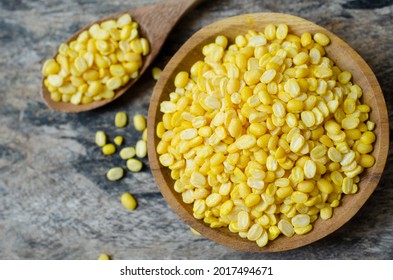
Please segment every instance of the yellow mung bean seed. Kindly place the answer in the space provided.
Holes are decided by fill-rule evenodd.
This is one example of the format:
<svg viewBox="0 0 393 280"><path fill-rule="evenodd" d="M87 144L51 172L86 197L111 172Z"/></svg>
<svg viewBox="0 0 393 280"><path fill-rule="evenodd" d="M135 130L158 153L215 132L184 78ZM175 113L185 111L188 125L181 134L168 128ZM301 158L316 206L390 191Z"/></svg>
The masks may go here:
<svg viewBox="0 0 393 280"><path fill-rule="evenodd" d="M304 169L304 174L306 178L313 178L316 174L317 168L315 162L312 160L308 160L305 162Z"/></svg>
<svg viewBox="0 0 393 280"><path fill-rule="evenodd" d="M306 214L298 214L291 219L291 224L292 222L293 227L304 227L310 224L310 216Z"/></svg>
<svg viewBox="0 0 393 280"><path fill-rule="evenodd" d="M340 162L341 165L344 166L351 164L355 159L356 155L354 151L352 150L347 153L343 155L342 160Z"/></svg>
<svg viewBox="0 0 393 280"><path fill-rule="evenodd" d="M313 181L309 180L307 180L300 182L297 186L297 190L301 192L308 193L312 192L314 189L314 185L315 185Z"/></svg>
<svg viewBox="0 0 393 280"><path fill-rule="evenodd" d="M302 34L300 40L302 46L305 47L309 46L313 41L311 34L308 32L306 32Z"/></svg>
<svg viewBox="0 0 393 280"><path fill-rule="evenodd" d="M320 215L321 219L326 220L331 218L332 216L332 207L328 205L324 207L320 210Z"/></svg>
<svg viewBox="0 0 393 280"><path fill-rule="evenodd" d="M216 193L213 193L209 195L206 199L206 205L209 207L213 207L219 204L220 203L222 198L220 194Z"/></svg>
<svg viewBox="0 0 393 280"><path fill-rule="evenodd" d="M333 201L330 205L330 207L334 208L339 206L340 205L340 201L337 199L333 200Z"/></svg>
<svg viewBox="0 0 393 280"><path fill-rule="evenodd" d="M340 133L341 132L341 128L340 124L339 124L336 122L332 120L333 121L327 121L324 126L325 130L328 132L336 135Z"/></svg>
<svg viewBox="0 0 393 280"><path fill-rule="evenodd" d="M201 236L201 234L193 228L191 227L190 226L190 230L193 234L197 236Z"/></svg>
<svg viewBox="0 0 393 280"><path fill-rule="evenodd" d="M53 59L49 59L45 61L42 68L42 74L45 76L54 75L59 73L61 68L60 69L60 65Z"/></svg>
<svg viewBox="0 0 393 280"><path fill-rule="evenodd" d="M352 78L352 74L351 73L347 71L345 71L341 72L338 76L338 81L343 84L347 84L351 79Z"/></svg>
<svg viewBox="0 0 393 280"><path fill-rule="evenodd" d="M249 193L251 194L248 194L245 198L244 202L247 207L252 207L259 203L261 200L261 196L254 193Z"/></svg>
<svg viewBox="0 0 393 280"><path fill-rule="evenodd" d="M121 149L119 154L121 158L121 159L126 160L127 160L135 156L136 154L135 148L133 147L126 147Z"/></svg>
<svg viewBox="0 0 393 280"><path fill-rule="evenodd" d="M330 147L328 150L328 155L329 159L333 161L334 162L341 162L342 158L342 154L334 147Z"/></svg>
<svg viewBox="0 0 393 280"><path fill-rule="evenodd" d="M288 237L290 237L294 235L295 233L293 227L293 225L288 221L283 219L279 221L277 225L281 232L283 234Z"/></svg>
<svg viewBox="0 0 393 280"><path fill-rule="evenodd" d="M262 75L260 79L261 82L267 84L271 82L275 78L276 74L277 73L275 69L270 69L266 71L262 74Z"/></svg>
<svg viewBox="0 0 393 280"><path fill-rule="evenodd" d="M122 145L123 141L124 140L122 136L116 136L113 141L117 146L118 146Z"/></svg>
<svg viewBox="0 0 393 280"><path fill-rule="evenodd" d="M312 229L312 225L310 224L306 225L308 226L300 227L294 227L294 230L296 234L301 235L305 234L311 231Z"/></svg>
<svg viewBox="0 0 393 280"><path fill-rule="evenodd" d="M135 114L133 118L133 122L135 129L139 131L143 131L146 127L146 120L144 116L139 114Z"/></svg>
<svg viewBox="0 0 393 280"><path fill-rule="evenodd" d="M98 258L98 260L110 260L111 259L109 255L105 254L100 254Z"/></svg>
<svg viewBox="0 0 393 280"><path fill-rule="evenodd" d="M264 230L263 227L258 224L253 224L250 228L247 233L247 238L252 241L255 241L260 238L263 233Z"/></svg>
<svg viewBox="0 0 393 280"><path fill-rule="evenodd" d="M273 240L277 238L280 234L281 233L279 228L275 225L271 225L270 227L269 225L268 234L268 238L269 240Z"/></svg>
<svg viewBox="0 0 393 280"><path fill-rule="evenodd" d="M180 134L180 138L183 140L190 140L195 138L198 134L198 130L194 128L190 128L183 130Z"/></svg>
<svg viewBox="0 0 393 280"><path fill-rule="evenodd" d="M357 128L360 122L359 118L353 117L347 117L342 120L341 124L344 129L348 130Z"/></svg>
<svg viewBox="0 0 393 280"><path fill-rule="evenodd" d="M256 241L257 245L260 247L265 247L268 242L269 241L267 232L265 231L267 230L263 230L262 234Z"/></svg>
<svg viewBox="0 0 393 280"><path fill-rule="evenodd" d="M283 187L279 188L276 192L277 197L278 197L282 199L286 198L287 197L291 196L291 194L292 194L294 190L293 191L292 187Z"/></svg>
<svg viewBox="0 0 393 280"><path fill-rule="evenodd" d="M136 144L135 150L136 154L137 157L142 158L146 157L147 153L147 145L146 141L142 140L138 140Z"/></svg>
<svg viewBox="0 0 393 280"><path fill-rule="evenodd" d="M289 100L286 106L287 106L287 108L288 112L297 113L299 113L303 111L304 105L303 101L294 99L290 99L292 100Z"/></svg>
<svg viewBox="0 0 393 280"><path fill-rule="evenodd" d="M375 162L375 158L372 156L367 154L363 154L360 156L359 165L360 165L365 168L368 168L373 166Z"/></svg>
<svg viewBox="0 0 393 280"><path fill-rule="evenodd" d="M305 143L305 138L300 134L295 134L290 144L290 150L293 152L299 152L304 145Z"/></svg>
<svg viewBox="0 0 393 280"><path fill-rule="evenodd" d="M143 131L142 136L142 140L146 141L147 143L148 136L148 132L146 127Z"/></svg>
<svg viewBox="0 0 393 280"><path fill-rule="evenodd" d="M220 209L220 215L223 216L227 216L232 210L234 205L233 200L226 200L225 202L221 204Z"/></svg>
<svg viewBox="0 0 393 280"><path fill-rule="evenodd" d="M284 38L287 36L288 32L288 26L285 24L280 24L277 26L276 33L276 38L280 40L286 39Z"/></svg>
<svg viewBox="0 0 393 280"><path fill-rule="evenodd" d="M370 131L367 131L363 133L360 138L360 141L365 144L371 144L375 142L376 138L374 133Z"/></svg>
<svg viewBox="0 0 393 280"><path fill-rule="evenodd" d="M303 203L307 201L308 197L309 196L305 193L300 191L294 191L291 195L291 200L296 203Z"/></svg>
<svg viewBox="0 0 393 280"><path fill-rule="evenodd" d="M174 83L174 85L178 88L184 88L188 82L189 78L189 74L187 72L183 71L180 71L175 78Z"/></svg>
<svg viewBox="0 0 393 280"><path fill-rule="evenodd" d="M293 59L293 63L296 65L301 65L307 63L308 59L309 61L309 56L308 54L304 52L301 52L297 54Z"/></svg>
<svg viewBox="0 0 393 280"><path fill-rule="evenodd" d="M139 172L142 168L143 165L141 161L140 161L132 158L127 160L126 165L129 170L133 172Z"/></svg>
<svg viewBox="0 0 393 280"><path fill-rule="evenodd" d="M102 147L107 143L107 139L106 135L104 131L97 131L95 137L95 142L97 146Z"/></svg>
<svg viewBox="0 0 393 280"><path fill-rule="evenodd" d="M360 143L359 142L357 146L356 144L356 149L359 153L363 155L366 154L371 153L373 149L373 146L370 144L365 144L361 142Z"/></svg>
<svg viewBox="0 0 393 280"><path fill-rule="evenodd" d="M342 189L343 193L348 194L350 194L352 192L352 188L354 184L353 181L353 179L349 177L345 177L343 180L342 185Z"/></svg>
<svg viewBox="0 0 393 280"><path fill-rule="evenodd" d="M250 226L250 222L251 222L249 213L245 211L240 211L238 214L237 219L237 223L240 230L247 230Z"/></svg>
<svg viewBox="0 0 393 280"><path fill-rule="evenodd" d="M311 158L319 159L323 157L327 152L327 150L326 146L323 145L319 145L317 146L311 150L311 153L310 151Z"/></svg>
<svg viewBox="0 0 393 280"><path fill-rule="evenodd" d="M115 119L115 126L118 127L125 127L127 124L128 118L126 113L124 112L118 112L117 114L116 112Z"/></svg>
<svg viewBox="0 0 393 280"><path fill-rule="evenodd" d="M106 144L102 147L102 151L104 155L110 155L115 153L116 152L116 148L113 144L109 143L110 144Z"/></svg>
<svg viewBox="0 0 393 280"><path fill-rule="evenodd" d="M236 145L239 149L248 149L253 147L256 143L256 137L252 135L243 135L235 141Z"/></svg>
<svg viewBox="0 0 393 280"><path fill-rule="evenodd" d="M366 124L367 130L369 131L373 131L375 127L375 123L371 121L367 121Z"/></svg>
<svg viewBox="0 0 393 280"><path fill-rule="evenodd" d="M350 149L347 142L341 142L337 144L336 147L336 148L340 153L345 154L346 154L350 152Z"/></svg>
<svg viewBox="0 0 393 280"><path fill-rule="evenodd" d="M314 126L316 122L314 113L310 111L303 111L301 114L301 119L304 123L307 126L305 127L310 127Z"/></svg>
<svg viewBox="0 0 393 280"><path fill-rule="evenodd" d="M329 37L322 33L317 32L319 33L314 34L313 38L315 41L316 42L322 46L325 46L329 44L330 42L330 41Z"/></svg>
<svg viewBox="0 0 393 280"><path fill-rule="evenodd" d="M317 181L317 185L319 190L323 193L329 194L333 191L333 187L331 183L327 180L325 179L321 179Z"/></svg>
<svg viewBox="0 0 393 280"><path fill-rule="evenodd" d="M136 209L137 205L137 202L133 195L132 195L129 193L124 193L121 197L121 202L123 206L127 209L132 211Z"/></svg>
<svg viewBox="0 0 393 280"><path fill-rule="evenodd" d="M157 67L153 67L152 70L152 75L154 80L158 80L160 76L162 71L161 69Z"/></svg>
<svg viewBox="0 0 393 280"><path fill-rule="evenodd" d="M112 181L116 181L121 179L123 177L124 173L124 172L123 168L119 167L115 167L110 169L109 169L106 175L108 179L108 180Z"/></svg>

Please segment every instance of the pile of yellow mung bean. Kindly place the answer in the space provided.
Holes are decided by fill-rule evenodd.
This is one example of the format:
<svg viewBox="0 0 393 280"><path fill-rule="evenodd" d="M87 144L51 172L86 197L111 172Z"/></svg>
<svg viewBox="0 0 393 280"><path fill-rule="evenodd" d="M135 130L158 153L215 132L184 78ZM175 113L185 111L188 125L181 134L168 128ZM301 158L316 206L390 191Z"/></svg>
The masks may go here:
<svg viewBox="0 0 393 280"><path fill-rule="evenodd" d="M77 38L68 44L64 43L60 45L57 56L53 59L46 60L43 66L42 73L45 78L44 83L51 95L51 99L56 102L69 102L75 105L86 104L104 99L113 99L116 90L126 84L130 79L134 79L138 76L138 72L143 63L143 56L147 56L150 51L148 39L139 37L138 27L138 23L132 20L130 14L124 14L116 20L108 20L98 24L94 24L87 30L80 33Z"/></svg>
<svg viewBox="0 0 393 280"><path fill-rule="evenodd" d="M136 130L142 132L142 136L140 140L138 140L135 147L127 146L122 148L119 153L121 159L125 160L127 169L132 172L139 172L143 167L142 162L134 157L143 158L147 156L147 133L146 120L143 115L137 114L133 116L133 125ZM96 145L102 148L102 153L105 155L111 155L116 153L116 146L121 146L123 143L123 137L119 135L114 138L113 143L108 143L108 138L105 132L101 130L96 132L95 139ZM106 174L107 179L111 181L118 181L124 177L124 168L116 166L109 169ZM129 210L134 210L137 206L137 201L130 193L124 193L120 199L123 206ZM121 128L125 127L128 123L128 115L124 112L118 112L115 116L114 123L116 127Z"/></svg>
<svg viewBox="0 0 393 280"><path fill-rule="evenodd" d="M201 219L212 228L228 227L230 231L257 243L261 248L282 234L288 237L310 233L314 221L319 218L326 220L332 217L334 208L339 206L343 194L355 194L358 190L359 176L365 168L373 166L375 159L369 154L373 149L375 123L369 120L370 107L361 101L362 89L352 81L351 73L340 69L326 54L325 48L331 40L322 33L311 34L306 32L298 36L290 33L286 24L268 24L262 32L250 31L246 34L237 36L231 45L223 34L216 37L215 41L204 46L202 50L204 58L194 63L189 71L179 71L174 80L175 90L169 94L169 99L161 103L162 120L157 124L156 133L160 140L156 148L160 163L171 170L175 191L181 194L184 203L193 205L193 214L196 219Z"/></svg>

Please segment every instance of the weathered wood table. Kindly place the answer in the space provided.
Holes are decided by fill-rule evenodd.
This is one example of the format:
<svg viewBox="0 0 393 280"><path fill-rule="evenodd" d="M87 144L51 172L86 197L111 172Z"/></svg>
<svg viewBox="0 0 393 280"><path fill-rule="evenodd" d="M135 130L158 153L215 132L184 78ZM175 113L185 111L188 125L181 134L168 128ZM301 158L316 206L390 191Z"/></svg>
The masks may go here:
<svg viewBox="0 0 393 280"><path fill-rule="evenodd" d="M136 112L146 116L154 82L149 72L124 96L107 107L85 113L75 114L60 113L47 108L40 98L41 66L44 60L53 55L59 44L84 25L100 17L126 9L154 3L158 1L93 1L83 0L61 1L16 1L0 0L0 259L96 259L100 253L107 253L114 259L393 259L393 169L392 135L388 162L380 184L369 200L354 218L335 233L317 242L302 248L280 253L252 254L234 251L191 233L188 226L173 213L161 195L151 175L146 158L142 172L133 174L127 172L125 178L117 182L109 182L105 176L107 170L116 165L125 165L118 155L104 156L94 142L95 131L104 129L111 138L122 134L126 143L133 145L142 136L129 125L124 129L115 128L113 123L115 112L126 111L131 118ZM381 85L388 106L391 128L393 123L393 0L368 1L358 0L308 1L295 1L273 0L257 1L224 0L203 2L181 20L169 37L155 64L162 68L179 47L195 32L204 26L224 17L257 12L281 12L300 16L323 26L339 36L357 51L373 69ZM130 213L120 204L120 195L125 192L133 193L139 202L138 209Z"/></svg>

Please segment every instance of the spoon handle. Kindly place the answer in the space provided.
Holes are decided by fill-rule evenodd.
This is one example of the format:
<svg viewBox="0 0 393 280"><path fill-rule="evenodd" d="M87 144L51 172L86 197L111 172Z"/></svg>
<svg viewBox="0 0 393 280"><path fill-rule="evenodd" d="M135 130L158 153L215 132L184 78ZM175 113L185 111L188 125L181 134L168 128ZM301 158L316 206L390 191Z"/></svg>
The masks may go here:
<svg viewBox="0 0 393 280"><path fill-rule="evenodd" d="M134 11L136 12L130 15L138 22L142 32L146 34L151 44L151 56L155 56L159 51L170 32L183 15L204 0L171 0L153 5L140 8Z"/></svg>

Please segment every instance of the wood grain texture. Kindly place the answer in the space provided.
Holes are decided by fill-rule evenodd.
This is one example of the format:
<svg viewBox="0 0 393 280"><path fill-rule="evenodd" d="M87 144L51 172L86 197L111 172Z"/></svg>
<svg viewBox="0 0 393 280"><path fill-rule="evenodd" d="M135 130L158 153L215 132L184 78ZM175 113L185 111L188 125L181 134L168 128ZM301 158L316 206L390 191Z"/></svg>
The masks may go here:
<svg viewBox="0 0 393 280"><path fill-rule="evenodd" d="M339 228L355 215L367 200L377 186L385 166L388 153L389 136L381 137L389 133L387 111L385 101L376 77L365 61L348 45L334 34L315 24L301 18L285 14L273 13L256 13L232 17L218 21L201 29L190 38L179 50L168 63L154 89L149 110L148 126L149 136L149 154L151 170L164 197L172 207L187 223L205 236L223 245L239 250L251 252L274 252L294 249L314 242L330 234ZM199 60L203 59L202 50L203 46L213 42L218 35L225 34L230 42L234 42L237 35L246 34L249 30L262 31L266 25L272 23L276 25L283 22L287 24L291 32L299 36L306 31L312 34L320 32L329 36L331 43L325 48L328 56L343 70L350 71L354 80L364 91L363 101L372 108L370 119L376 123L375 131L377 138L372 155L376 158L376 164L361 176L358 194L351 196L343 196L342 205L334 210L333 218L326 221L317 220L313 226L313 230L309 234L303 235L297 235L291 238L281 236L261 249L255 243L242 238L237 234L233 234L226 228L212 229L201 221L196 220L193 216L193 204L184 204L181 195L173 189L174 181L171 177L169 169L162 166L159 162L156 148L160 140L155 134L155 128L162 119L162 114L160 110L160 103L165 100L169 100L169 94L175 90L173 82L176 75L181 71L190 71L191 66Z"/></svg>
<svg viewBox="0 0 393 280"><path fill-rule="evenodd" d="M129 125L124 130L113 127L114 114L118 111L125 111L131 116L137 112L146 116L154 84L149 68L138 82L124 95L104 108L77 114L67 114L48 109L40 97L41 67L43 61L54 54L59 44L85 25L99 18L125 10L158 3L158 0L104 1L79 0L61 1L37 0L33 1L0 1L0 239L0 259L96 259L100 253L107 253L114 259L363 259L393 259L393 166L392 137L386 166L379 185L357 214L339 230L319 241L298 249L276 253L249 253L236 251L218 244L206 238L193 235L186 224L172 210L162 196L151 174L147 159L143 160L145 166L142 172L134 174L127 172L125 178L118 182L107 182L105 172L115 165L126 166L118 155L104 157L94 143L94 134L99 129L105 130L110 136L123 135L127 144L135 144L141 135ZM177 23L153 64L162 68L189 37L203 27L220 19L241 14L260 12L278 12L296 15L318 24L337 35L357 51L373 70L381 86L388 108L390 135L393 127L393 33L392 4L364 8L365 1L342 0L324 1L301 1L267 0L263 1L243 0L223 0L219 1L204 1ZM125 190L135 195L140 205L135 212L125 211L120 203L120 196Z"/></svg>
<svg viewBox="0 0 393 280"><path fill-rule="evenodd" d="M137 22L140 26L139 31L140 38L146 38L150 44L150 51L148 55L143 58L143 64L139 71L139 75L136 79L131 79L128 83L116 90L113 98L93 102L86 104L75 105L71 103L59 102L52 101L51 94L44 84L44 77L42 80L42 96L46 104L55 110L67 112L78 112L87 111L101 107L117 99L129 90L138 80L151 65L164 44L165 40L179 19L189 10L198 4L202 0L180 0L174 1L172 0L152 5L144 6L134 9L129 9L97 20L85 26L72 35L67 41L67 44L77 39L80 33L89 29L92 24L99 24L107 20L117 19L126 13L132 15L132 20ZM58 55L55 53L54 58Z"/></svg>

